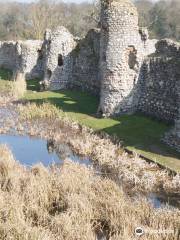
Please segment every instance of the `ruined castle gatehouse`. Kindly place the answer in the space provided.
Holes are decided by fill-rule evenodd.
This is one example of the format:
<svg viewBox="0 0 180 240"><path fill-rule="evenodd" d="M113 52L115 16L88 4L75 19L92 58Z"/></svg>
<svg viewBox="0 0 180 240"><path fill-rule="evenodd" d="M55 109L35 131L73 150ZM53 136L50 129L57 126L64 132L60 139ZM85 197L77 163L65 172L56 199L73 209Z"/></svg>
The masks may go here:
<svg viewBox="0 0 180 240"><path fill-rule="evenodd" d="M180 44L168 39L159 40L149 40L147 28L139 28L138 23L138 14L136 9L131 0L101 0L100 28L90 30L84 38L80 39L74 37L65 27L61 26L57 27L54 31L47 30L43 41L33 41L33 40L13 42L0 42L0 67L11 69L15 76L22 75L27 79L38 78L42 79L41 84L42 89L58 90L61 89L79 89L83 91L87 91L99 96L100 100L99 107L96 111L103 116L111 116L125 114L130 114L138 111L146 115L165 121L175 123L174 129L167 133L164 140L170 145L180 151L180 48Z"/></svg>

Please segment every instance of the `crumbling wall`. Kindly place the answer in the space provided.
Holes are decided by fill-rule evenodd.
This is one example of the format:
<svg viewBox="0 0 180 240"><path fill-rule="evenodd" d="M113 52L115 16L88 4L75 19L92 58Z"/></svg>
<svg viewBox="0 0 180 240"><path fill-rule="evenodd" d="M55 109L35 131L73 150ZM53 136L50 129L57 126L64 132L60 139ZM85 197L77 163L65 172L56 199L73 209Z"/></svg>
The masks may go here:
<svg viewBox="0 0 180 240"><path fill-rule="evenodd" d="M5 68L13 71L16 67L16 42L10 41L8 42L0 42L0 68Z"/></svg>
<svg viewBox="0 0 180 240"><path fill-rule="evenodd" d="M14 78L16 79L16 77L19 73L23 74L26 79L30 79L34 78L41 77L43 73L43 58L40 58L39 53L40 50L42 46L42 42L38 41L28 40L29 41L5 42L0 42L0 67L12 70L14 74Z"/></svg>
<svg viewBox="0 0 180 240"><path fill-rule="evenodd" d="M178 151L180 152L180 110L179 113L177 120L175 120L175 124L174 128L165 134L163 141L169 145L170 146L174 148Z"/></svg>
<svg viewBox="0 0 180 240"><path fill-rule="evenodd" d="M143 113L150 116L155 117L158 119L172 122L177 118L178 112L180 106L180 102L178 86L180 83L180 55L179 44L174 42L170 40L165 39L160 41L156 44L156 52L153 56L149 56L144 62L141 68L141 89L140 93L141 95L138 109Z"/></svg>
<svg viewBox="0 0 180 240"><path fill-rule="evenodd" d="M42 46L42 41L36 40L29 40L25 41L21 41L17 42L16 55L16 71L24 74L24 75L27 80L35 78L41 78L43 77L44 69L44 62L45 60L41 50Z"/></svg>
<svg viewBox="0 0 180 240"><path fill-rule="evenodd" d="M72 68L73 64L72 51L75 48L76 44L72 35L67 29L61 26L56 29L56 30L52 32L48 31L45 36L45 41L43 45L43 52L45 52L45 75L44 82L50 90L55 90L67 88L72 81Z"/></svg>
<svg viewBox="0 0 180 240"><path fill-rule="evenodd" d="M175 71L176 79L176 85L175 90L177 99L176 100L176 105L178 109L178 114L175 115L175 126L170 131L166 133L163 140L169 145L173 147L178 151L180 152L180 44L178 43L173 42L169 40L165 42L165 40L163 40L162 43L164 42L163 47L164 45L166 46L161 48L161 52L168 55L169 56L173 56L175 63L173 70Z"/></svg>
<svg viewBox="0 0 180 240"><path fill-rule="evenodd" d="M89 91L94 94L99 94L100 90L99 71L99 49L100 31L97 29L90 30L85 38L76 40L69 32L66 28L62 27L58 27L55 31L52 32L49 30L46 31L45 37L42 49L43 55L45 58L45 75L43 83L44 87L52 90L56 90L70 88L74 88Z"/></svg>
<svg viewBox="0 0 180 240"><path fill-rule="evenodd" d="M100 30L98 29L93 29L91 30L90 30L85 38L80 40L79 41L76 47L73 51L72 53L73 57L73 76L72 87L87 91L97 95L99 95L100 91L99 67L100 36Z"/></svg>
<svg viewBox="0 0 180 240"><path fill-rule="evenodd" d="M125 1L116 0L110 1L106 0L102 1L101 14L101 29L100 52L100 67L101 89L99 112L106 116L125 113L134 113L137 109L139 94L139 76L141 64L143 59L149 52L154 51L154 47L150 48L148 37L147 33L139 29L138 24L138 14L136 8L130 0L123 0Z"/></svg>

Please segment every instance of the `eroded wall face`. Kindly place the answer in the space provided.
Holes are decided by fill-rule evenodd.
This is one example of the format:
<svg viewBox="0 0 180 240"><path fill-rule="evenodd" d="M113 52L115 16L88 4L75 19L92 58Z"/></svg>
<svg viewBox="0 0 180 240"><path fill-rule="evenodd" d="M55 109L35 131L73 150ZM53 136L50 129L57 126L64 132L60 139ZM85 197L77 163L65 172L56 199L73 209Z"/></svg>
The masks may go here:
<svg viewBox="0 0 180 240"><path fill-rule="evenodd" d="M178 85L180 81L180 66L176 58L172 57L158 56L156 57L151 57L145 60L144 64L142 66L142 74L143 76L141 84L141 97L139 103L138 109L143 113L149 116L151 116L161 120L166 120L164 121L172 122L176 119L180 105L180 102L178 90Z"/></svg>
<svg viewBox="0 0 180 240"><path fill-rule="evenodd" d="M64 89L67 88L72 81L72 69L73 63L72 52L76 45L74 38L65 27L58 27L55 31L49 34L49 39L45 40L46 42L43 47L44 47L46 53L45 68L45 82L47 82L49 86L48 87L52 90Z"/></svg>
<svg viewBox="0 0 180 240"><path fill-rule="evenodd" d="M38 41L27 40L29 41L20 42L18 43L17 48L17 71L23 73L25 77L27 80L37 78L41 78L43 77L44 69L44 58L41 51L42 45L42 41Z"/></svg>
<svg viewBox="0 0 180 240"><path fill-rule="evenodd" d="M180 114L179 112L178 118L175 122L175 127L171 130L165 134L164 139L163 139L165 143L174 148L178 151L180 152Z"/></svg>
<svg viewBox="0 0 180 240"><path fill-rule="evenodd" d="M16 42L0 42L0 66L1 68L5 68L13 71L16 67L16 56L17 58L16 51Z"/></svg>
<svg viewBox="0 0 180 240"><path fill-rule="evenodd" d="M29 79L38 78L42 77L43 71L43 65L42 63L43 59L39 57L39 52L43 43L40 41L27 40L29 41L8 42L1 42L0 45L0 67L12 70L14 74L14 78L16 79L16 75L20 73L24 75L24 76L27 80Z"/></svg>
<svg viewBox="0 0 180 240"><path fill-rule="evenodd" d="M148 40L144 38L139 32L137 11L133 4L129 1L113 1L108 4L102 4L101 17L101 29L100 52L100 67L101 89L101 95L99 111L104 115L108 116L111 115L127 113L132 113L136 111L139 97L139 85L138 87L139 71L143 58L149 50L149 46L147 47Z"/></svg>
<svg viewBox="0 0 180 240"><path fill-rule="evenodd" d="M101 94L100 93L100 89L99 68L99 49L100 41L100 30L96 29L94 29L89 31L87 35L84 39L80 40L76 47L73 51L72 53L73 57L73 70L72 75L73 79L72 84L71 84L73 88L77 88L83 90L83 91L87 91L97 95Z"/></svg>
<svg viewBox="0 0 180 240"><path fill-rule="evenodd" d="M170 81L175 82L175 87L172 92L171 97L173 99L174 99L176 95L175 107L176 105L175 124L175 125L170 131L165 134L164 141L169 145L173 147L178 151L180 152L180 44L174 42L170 40L164 40L160 41L158 46L159 52L163 55L165 55L172 59L173 63L173 65L168 65L167 67L170 72L170 68L171 66L172 75L166 75L169 77L165 78ZM172 76L176 77L173 80Z"/></svg>
<svg viewBox="0 0 180 240"><path fill-rule="evenodd" d="M99 44L100 32L96 29L90 30L85 38L78 40L75 39L66 28L62 27L58 27L54 32L49 31L49 33L46 33L45 39L43 45L42 50L45 57L45 67L44 65L45 73L44 82L50 90L55 90L71 88L89 91L94 94L99 94L100 90L99 71Z"/></svg>

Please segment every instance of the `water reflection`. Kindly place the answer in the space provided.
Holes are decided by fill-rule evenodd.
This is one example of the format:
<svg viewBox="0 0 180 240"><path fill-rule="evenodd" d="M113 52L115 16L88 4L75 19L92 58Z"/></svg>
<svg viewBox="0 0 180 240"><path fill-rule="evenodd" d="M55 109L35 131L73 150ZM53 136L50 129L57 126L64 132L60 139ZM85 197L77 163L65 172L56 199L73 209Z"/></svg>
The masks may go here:
<svg viewBox="0 0 180 240"><path fill-rule="evenodd" d="M58 164L63 164L64 160L68 159L74 162L88 166L92 166L92 163L89 158L81 158L77 155L75 155L69 146L65 144L58 144L51 140L44 140L27 136L21 136L17 135L13 136L9 135L0 135L0 144L5 144L9 146L15 158L21 163L27 166L31 166L40 162L41 162L46 166L53 164L51 163ZM155 208L162 208L167 205L171 207L180 207L180 194L168 195L165 193L158 194L154 193L151 193L147 196L149 203L150 201ZM107 176L103 172L101 168L93 164L94 169L98 175ZM105 236L102 236L102 240L103 238ZM139 196L140 198L143 196Z"/></svg>
<svg viewBox="0 0 180 240"><path fill-rule="evenodd" d="M21 136L17 135L13 136L9 135L0 135L0 144L6 144L11 149L14 156L16 160L17 160L23 164L29 166L31 166L37 163L41 162L46 166L47 166L53 163L58 164L63 164L63 161L67 158L68 158L73 161L82 164L90 165L92 163L87 159L81 159L76 155L74 155L70 148L67 145L63 144L57 145L51 140L48 141L36 138L34 138L27 136Z"/></svg>
<svg viewBox="0 0 180 240"><path fill-rule="evenodd" d="M175 207L180 208L180 194L176 193L178 194L169 194L168 196L168 194L164 192L165 193L150 193L148 197L149 202L156 208L163 208L167 206L170 207Z"/></svg>
<svg viewBox="0 0 180 240"><path fill-rule="evenodd" d="M92 163L89 158L82 158L75 154L73 152L70 147L66 144L61 143L61 144L54 143L56 142L52 140L48 140L47 143L47 148L49 153L55 153L61 161L64 161L65 159L69 159L73 161L81 164L86 164L84 165L88 166L92 165Z"/></svg>

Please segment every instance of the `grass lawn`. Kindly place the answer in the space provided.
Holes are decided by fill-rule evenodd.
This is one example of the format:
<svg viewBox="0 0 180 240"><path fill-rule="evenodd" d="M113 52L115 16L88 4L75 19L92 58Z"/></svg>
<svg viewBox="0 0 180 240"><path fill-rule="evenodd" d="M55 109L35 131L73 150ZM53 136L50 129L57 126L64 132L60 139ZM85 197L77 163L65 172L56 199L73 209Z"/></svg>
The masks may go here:
<svg viewBox="0 0 180 240"><path fill-rule="evenodd" d="M3 80L0 79L0 92L8 92L11 86L12 86L12 82L11 81Z"/></svg>
<svg viewBox="0 0 180 240"><path fill-rule="evenodd" d="M25 94L25 99L33 102L40 103L47 101L55 105L65 111L69 117L83 124L92 128L97 131L104 131L112 135L117 135L120 139L125 147L130 150L134 150L138 153L173 170L180 173L180 154L176 152L172 149L161 142L160 140L164 133L171 127L161 122L136 114L131 116L127 115L115 118L101 119L95 117L98 105L98 100L97 98L86 93L83 93L79 91L60 91L34 92L37 88L37 81L28 81L28 91L26 95Z"/></svg>
<svg viewBox="0 0 180 240"><path fill-rule="evenodd" d="M12 72L4 69L0 69L0 92L9 92L12 87L13 83L12 85L12 81L10 81L11 75L12 77Z"/></svg>
<svg viewBox="0 0 180 240"><path fill-rule="evenodd" d="M1 67L0 72L0 80L6 80L10 81L10 80L12 76L12 71L6 69L2 69Z"/></svg>

